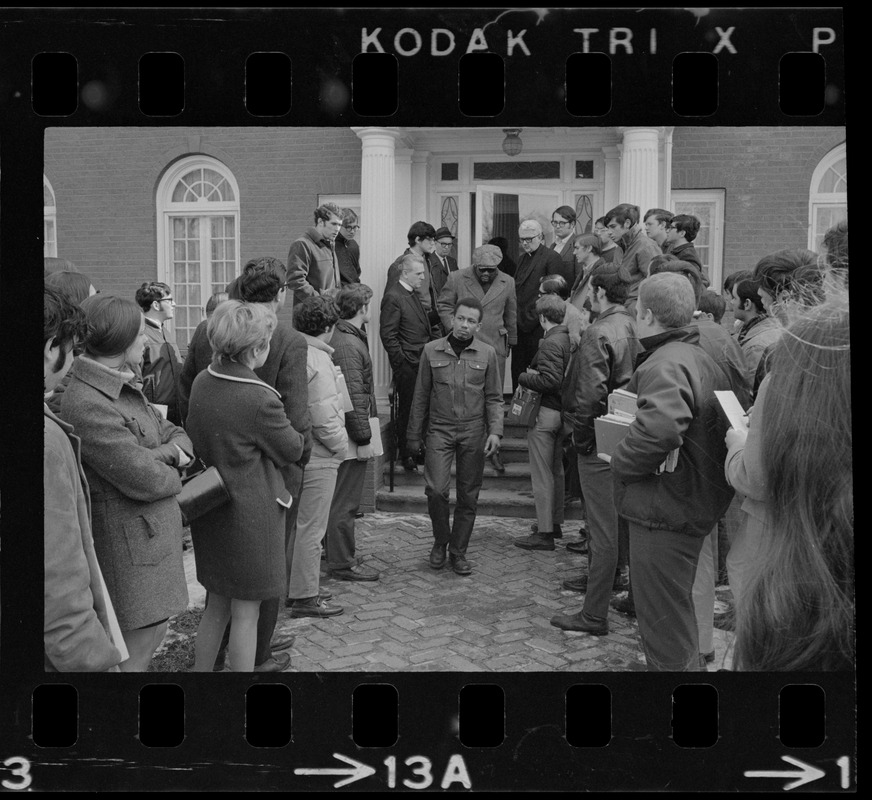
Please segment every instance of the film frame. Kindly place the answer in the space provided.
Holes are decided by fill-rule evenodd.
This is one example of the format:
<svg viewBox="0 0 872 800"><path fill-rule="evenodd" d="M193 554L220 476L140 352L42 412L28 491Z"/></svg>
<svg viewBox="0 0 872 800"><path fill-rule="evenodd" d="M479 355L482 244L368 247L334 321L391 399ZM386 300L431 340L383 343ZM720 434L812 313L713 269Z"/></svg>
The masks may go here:
<svg viewBox="0 0 872 800"><path fill-rule="evenodd" d="M281 677L238 675L213 678L174 673L116 676L46 674L42 670L39 638L32 635L39 618L38 585L19 576L41 574L41 548L28 543L38 524L32 513L39 454L29 431L38 430L35 412L5 396L4 441L12 443L3 465L4 541L0 667L2 686L0 776L4 790L257 788L269 790L328 791L344 779L324 771L344 768L334 752L378 770L348 787L352 790L466 788L481 790L618 790L739 791L788 789L799 761L825 773L804 788L819 791L854 791L856 689L854 674L744 674L506 673L283 673ZM108 127L463 126L611 126L689 124L668 102L673 58L683 53L711 52L719 47L717 108L695 125L845 125L843 11L839 9L713 10L711 19L686 9L546 10L401 10L170 11L162 10L88 12L3 12L0 63L0 217L4 269L3 322L28 341L35 336L36 277L26 271L11 278L9 265L37 260L41 239L38 190L45 128ZM590 52L608 52L612 42L603 32L628 28L651 48L650 30L657 29L657 53L625 53L618 44L611 55L611 110L590 120L570 114L553 95L554 77L582 43L569 29L591 27ZM30 100L32 58L45 51L73 54L81 75L112 75L118 93L103 107L82 102L68 116L35 114ZM375 28L382 28L378 46L396 55L399 83L396 113L379 116L356 115L351 100L332 106L321 103L325 75L352 90L352 61ZM505 107L493 117L463 115L455 92L462 42L473 42L476 29L485 30L489 51L501 56L505 72ZM243 101L243 57L257 52L286 52L294 63L290 112L276 117L251 117ZM826 61L826 84L836 89L817 114L787 115L778 104L779 59L788 54L813 52L815 47ZM137 57L154 52L182 54L185 72L184 109L174 117L148 117L138 108ZM245 740L244 693L249 687L277 683L291 689L293 738L287 747L255 748ZM399 739L393 747L361 747L352 739L352 692L361 684L392 684L398 695ZM31 739L32 692L43 684L73 685L77 692L78 735L71 748L39 748ZM458 697L469 684L499 685L504 697L504 740L496 747L466 747L457 739ZM177 684L184 692L184 741L177 747L147 747L136 738L141 688ZM826 739L819 747L788 747L779 740L779 695L789 686L818 686L825 696ZM566 692L575 685L608 687L612 736L607 747L571 747L565 740ZM676 688L713 685L717 695L718 741L709 747L679 747L671 736ZM441 60L427 54L427 31L450 29L460 45ZM37 379L28 357L11 353L12 368L29 395ZM400 53L416 47L416 37L393 38L403 27L423 33L420 53ZM449 89L433 95L413 90L421 79ZM509 55L510 25L529 31ZM543 69L524 69L534 57ZM745 774L780 771L782 777ZM474 104L478 93L471 89L465 99ZM288 46L301 28L307 35Z"/></svg>

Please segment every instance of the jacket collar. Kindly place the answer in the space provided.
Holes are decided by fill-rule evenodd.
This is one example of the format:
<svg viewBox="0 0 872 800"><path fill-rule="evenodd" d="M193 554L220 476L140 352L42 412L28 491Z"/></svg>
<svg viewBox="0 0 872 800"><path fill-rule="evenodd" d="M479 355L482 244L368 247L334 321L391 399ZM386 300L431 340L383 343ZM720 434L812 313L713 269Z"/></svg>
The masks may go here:
<svg viewBox="0 0 872 800"><path fill-rule="evenodd" d="M632 319L633 317L625 307L620 305L616 305L600 313L597 320L601 320L615 314L621 314Z"/></svg>
<svg viewBox="0 0 872 800"><path fill-rule="evenodd" d="M633 227L628 230L628 232L621 238L620 245L625 252L630 246L640 235L644 235L638 227Z"/></svg>
<svg viewBox="0 0 872 800"><path fill-rule="evenodd" d="M162 330L162 325L157 321L145 315L144 318L146 325L158 330Z"/></svg>
<svg viewBox="0 0 872 800"><path fill-rule="evenodd" d="M698 327L692 324L685 327L675 329L671 329L658 334L640 339L640 343L645 349L645 355L649 354L664 345L673 342L686 342L692 344L698 344L700 336Z"/></svg>
<svg viewBox="0 0 872 800"><path fill-rule="evenodd" d="M76 378L98 390L113 400L119 397L123 387L135 379L134 373L128 371L109 368L85 356L81 356L75 359L72 369L72 373Z"/></svg>
<svg viewBox="0 0 872 800"><path fill-rule="evenodd" d="M312 337L306 334L302 334L306 341L307 345L313 348L321 350L325 352L332 357L334 350L332 347L325 342L315 337Z"/></svg>
<svg viewBox="0 0 872 800"><path fill-rule="evenodd" d="M317 246L330 248L332 243L327 238L322 236L313 226L307 230L305 235L314 242Z"/></svg>
<svg viewBox="0 0 872 800"><path fill-rule="evenodd" d="M454 354L454 350L448 342L448 338L447 336L435 341L435 349L445 352L449 352ZM481 351L481 343L474 335L463 352L470 350Z"/></svg>
<svg viewBox="0 0 872 800"><path fill-rule="evenodd" d="M738 335L740 339L743 339L749 335L752 329L769 319L775 319L764 313L756 316L751 320L745 322L739 330Z"/></svg>
<svg viewBox="0 0 872 800"><path fill-rule="evenodd" d="M211 365L207 367L207 372L214 377L224 380L260 385L268 389L281 399L280 393L273 387L258 378L252 370L244 365L237 362L229 361L225 359L220 362L218 366Z"/></svg>
<svg viewBox="0 0 872 800"><path fill-rule="evenodd" d="M562 331L568 332L568 327L564 324L559 324L544 332L543 339L547 338L555 333Z"/></svg>
<svg viewBox="0 0 872 800"><path fill-rule="evenodd" d="M44 402L44 416L50 419L58 425L69 437L73 432L73 426L61 419L53 413Z"/></svg>
<svg viewBox="0 0 872 800"><path fill-rule="evenodd" d="M350 322L346 320L339 320L336 324L336 329L350 335L358 336L365 344L367 341L367 333Z"/></svg>

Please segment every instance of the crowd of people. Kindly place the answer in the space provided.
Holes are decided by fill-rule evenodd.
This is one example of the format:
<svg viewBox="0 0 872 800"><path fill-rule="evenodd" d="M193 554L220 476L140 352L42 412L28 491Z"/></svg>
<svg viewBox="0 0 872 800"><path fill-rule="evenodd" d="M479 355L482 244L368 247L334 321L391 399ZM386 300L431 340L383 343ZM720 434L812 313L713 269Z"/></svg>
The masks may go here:
<svg viewBox="0 0 872 800"><path fill-rule="evenodd" d="M607 636L609 604L637 617L648 670L702 671L713 658L715 583L724 560L735 601L735 668L746 670L850 669L853 665L853 530L847 222L828 231L821 255L797 248L764 255L752 270L731 273L718 295L693 244L701 225L694 216L623 203L580 233L574 209L564 205L553 211L551 246L536 219L519 222L517 264L502 239L475 248L470 268L458 268L451 230L416 221L408 231L408 248L388 268L377 327L391 367L397 412L388 449L407 471L423 470L433 537L428 566L466 576L473 572L468 556L485 465L500 473L507 361L512 385L535 393L540 403L527 436L536 518L530 535L513 542L525 550L553 551L562 537L566 494L583 497L586 523L566 549L588 555L588 572L568 577L563 587L585 594L581 609L550 620L559 629ZM289 668L291 637L275 633L281 606L293 617L327 618L344 612L320 582L322 560L331 576L347 581L377 581L380 575L356 553L355 528L368 462L383 452L368 335L373 293L361 280L358 214L327 203L314 211L314 225L292 243L286 264L274 257L251 259L226 289L211 296L183 360L167 325L175 310L171 285L146 281L131 299L102 294L69 262L46 269L44 322L45 436L45 669L64 671L145 671L164 637L169 619L187 607L179 495L185 481L214 466L223 480L229 499L189 521L198 580L208 594L196 641L195 671L280 671ZM608 455L597 443L596 425L617 389L636 404L624 437ZM729 426L714 392L733 391L748 421ZM449 502L452 463L456 463L456 501L452 520ZM731 330L722 323L728 307L735 319Z"/></svg>

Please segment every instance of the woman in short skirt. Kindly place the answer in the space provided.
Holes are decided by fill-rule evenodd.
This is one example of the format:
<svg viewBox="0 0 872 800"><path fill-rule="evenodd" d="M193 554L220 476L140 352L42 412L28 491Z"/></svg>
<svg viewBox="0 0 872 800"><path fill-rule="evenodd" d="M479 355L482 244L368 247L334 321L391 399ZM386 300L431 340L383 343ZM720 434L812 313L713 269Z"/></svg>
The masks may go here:
<svg viewBox="0 0 872 800"><path fill-rule="evenodd" d="M197 632L195 671L211 671L228 621L232 619L229 650L231 671L252 671L254 666L257 624L261 600L282 596L286 593L285 514L292 500L282 476L282 469L301 458L304 441L302 435L293 429L286 415L278 392L256 376L254 370L265 363L276 322L275 314L263 304L234 301L223 302L211 317L206 331L213 350L213 363L196 377L191 390L187 429L198 455L206 466L215 466L225 482L231 500L193 521L191 526L198 581L209 591L209 601Z"/></svg>

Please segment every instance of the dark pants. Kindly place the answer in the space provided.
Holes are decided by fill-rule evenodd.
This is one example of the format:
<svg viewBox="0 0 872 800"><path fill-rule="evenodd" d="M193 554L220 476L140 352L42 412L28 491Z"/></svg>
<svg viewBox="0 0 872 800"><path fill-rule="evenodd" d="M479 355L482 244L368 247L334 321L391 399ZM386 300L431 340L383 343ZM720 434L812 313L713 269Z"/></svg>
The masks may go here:
<svg viewBox="0 0 872 800"><path fill-rule="evenodd" d="M259 666L268 660L271 655L271 641L277 622L280 605L284 603L284 596L261 601L257 629L257 638L255 658L255 666ZM299 497L294 497L291 508L286 512L285 546L286 550L292 528L296 523L297 510ZM216 665L224 665L226 649L228 645L231 623L227 623L216 660Z"/></svg>
<svg viewBox="0 0 872 800"><path fill-rule="evenodd" d="M516 391L518 384L518 376L526 371L535 356L544 333L541 327L537 325L533 331L527 332L518 331L518 342L512 349L511 367L512 377L512 389Z"/></svg>
<svg viewBox="0 0 872 800"><path fill-rule="evenodd" d="M618 518L613 497L613 482L610 465L595 455L578 455L578 472L585 499L589 554L589 575L583 610L589 619L606 622L618 558Z"/></svg>
<svg viewBox="0 0 872 800"><path fill-rule="evenodd" d="M617 567L622 568L628 567L629 563L629 530L627 521L619 515L618 520L618 560ZM632 589L630 583L630 598L632 601Z"/></svg>
<svg viewBox="0 0 872 800"><path fill-rule="evenodd" d="M629 521L631 570L636 614L649 671L700 671L698 630L692 593L697 566L704 538L665 530L651 529Z"/></svg>
<svg viewBox="0 0 872 800"><path fill-rule="evenodd" d="M482 483L484 464L485 427L483 422L459 424L431 423L427 438L424 475L427 486L425 491L436 544L448 545L448 553L455 555L464 555L474 526L478 497ZM451 465L456 456L456 499L453 526L450 521L449 497Z"/></svg>
<svg viewBox="0 0 872 800"><path fill-rule="evenodd" d="M406 442L407 430L417 377L418 363L412 364L405 362L398 368L393 370L394 379L397 395L398 408L395 423L395 432L397 448L397 458L401 459L415 455L407 452Z"/></svg>
<svg viewBox="0 0 872 800"><path fill-rule="evenodd" d="M334 570L349 568L359 563L360 559L355 557L355 515L360 504L366 471L368 462L351 459L345 461L339 466L335 488L331 504L327 529L323 542L328 570Z"/></svg>

